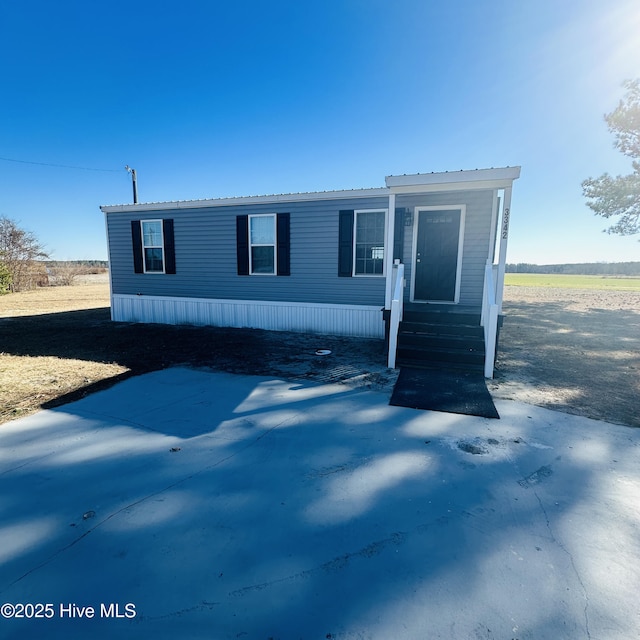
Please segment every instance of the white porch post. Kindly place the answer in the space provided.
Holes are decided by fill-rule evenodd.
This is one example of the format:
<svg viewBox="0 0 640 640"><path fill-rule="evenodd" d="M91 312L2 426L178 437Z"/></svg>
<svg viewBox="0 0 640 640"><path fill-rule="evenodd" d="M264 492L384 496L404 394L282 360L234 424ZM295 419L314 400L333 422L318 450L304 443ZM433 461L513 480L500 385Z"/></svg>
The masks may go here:
<svg viewBox="0 0 640 640"><path fill-rule="evenodd" d="M498 194L498 189L494 189L493 194L492 214L490 235L488 256L487 257L487 262L493 265L494 262L496 249L497 221L499 215L500 201Z"/></svg>
<svg viewBox="0 0 640 640"><path fill-rule="evenodd" d="M390 311L393 293L394 277L393 262L395 222L395 193L390 193L389 198L386 236L384 260L384 265L386 277L385 302L385 309Z"/></svg>
<svg viewBox="0 0 640 640"><path fill-rule="evenodd" d="M504 188L504 197L503 212L500 230L500 246L498 268L496 288L496 303L498 307L498 313L502 312L503 293L504 285L509 228L510 221L512 186Z"/></svg>

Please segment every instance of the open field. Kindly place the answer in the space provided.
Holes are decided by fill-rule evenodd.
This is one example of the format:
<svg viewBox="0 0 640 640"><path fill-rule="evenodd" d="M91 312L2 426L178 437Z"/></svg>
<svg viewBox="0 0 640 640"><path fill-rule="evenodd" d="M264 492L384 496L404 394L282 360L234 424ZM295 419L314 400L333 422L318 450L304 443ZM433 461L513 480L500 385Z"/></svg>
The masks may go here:
<svg viewBox="0 0 640 640"><path fill-rule="evenodd" d="M0 318L47 314L63 311L83 310L109 307L110 303L108 280L103 277L99 282L93 282L71 286L44 287L13 294L0 295Z"/></svg>
<svg viewBox="0 0 640 640"><path fill-rule="evenodd" d="M550 274L534 274L506 273L505 278L505 284L512 286L547 287L558 288L633 291L640 291L640 277L588 275Z"/></svg>
<svg viewBox="0 0 640 640"><path fill-rule="evenodd" d="M110 322L108 285L105 279L71 287L53 287L0 297L0 422L75 400L127 377L180 364L224 371L343 383L391 390L398 373L387 370L382 341L237 329L116 323ZM505 287L505 318L495 380L488 385L496 397L517 400L611 422L640 426L637 399L640 395L640 290L535 286L531 284ZM331 348L331 356L322 358L314 355L317 348ZM607 284L611 279L595 278L587 280ZM555 279L563 276L538 276Z"/></svg>
<svg viewBox="0 0 640 640"><path fill-rule="evenodd" d="M640 291L627 291L600 289L567 289L551 287L507 286L505 290L504 323L501 333L495 380L488 385L492 392L498 398L511 399L602 420L640 427L638 400L640 396Z"/></svg>

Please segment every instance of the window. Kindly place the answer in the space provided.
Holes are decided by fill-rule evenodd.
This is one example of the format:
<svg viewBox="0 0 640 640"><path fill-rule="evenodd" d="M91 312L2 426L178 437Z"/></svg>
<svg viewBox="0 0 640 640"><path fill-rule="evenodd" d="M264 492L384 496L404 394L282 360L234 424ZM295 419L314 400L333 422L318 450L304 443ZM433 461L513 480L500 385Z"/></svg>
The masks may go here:
<svg viewBox="0 0 640 640"><path fill-rule="evenodd" d="M286 213L270 214L240 215L236 216L236 232L237 274L242 276L255 275L267 275L290 276L290 214Z"/></svg>
<svg viewBox="0 0 640 640"><path fill-rule="evenodd" d="M151 220L149 221L141 221L142 229L142 240L144 264L144 273L164 273L164 254L162 224L162 220Z"/></svg>
<svg viewBox="0 0 640 640"><path fill-rule="evenodd" d="M257 215L255 216L249 216L249 238L250 274L275 274L276 264L276 215Z"/></svg>
<svg viewBox="0 0 640 640"><path fill-rule="evenodd" d="M385 223L386 213L383 209L379 211L355 211L354 258L354 275L384 275L384 257Z"/></svg>
<svg viewBox="0 0 640 640"><path fill-rule="evenodd" d="M134 273L176 274L174 227L174 219L157 219L155 220L131 220Z"/></svg>

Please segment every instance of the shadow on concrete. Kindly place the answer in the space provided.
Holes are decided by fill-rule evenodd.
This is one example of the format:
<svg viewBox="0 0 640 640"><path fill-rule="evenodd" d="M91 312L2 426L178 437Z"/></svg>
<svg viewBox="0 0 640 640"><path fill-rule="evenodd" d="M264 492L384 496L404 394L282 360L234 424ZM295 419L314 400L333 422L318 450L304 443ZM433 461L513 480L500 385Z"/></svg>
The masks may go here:
<svg viewBox="0 0 640 640"><path fill-rule="evenodd" d="M623 476L638 467L638 432L612 427L608 430L566 415L557 426L545 410L502 404L500 421L389 407L383 394L335 385L321 385L175 368L136 378L71 405L8 424L0 434L4 455L0 476L2 602L69 602L84 606L115 602L136 604L135 619L3 620L5 638L47 631L48 637L106 637L323 638L577 638L615 627L631 637L637 632L634 579L617 574L614 586L598 576L609 561L635 568L638 555L633 512L620 494L615 504L598 499L613 469Z"/></svg>

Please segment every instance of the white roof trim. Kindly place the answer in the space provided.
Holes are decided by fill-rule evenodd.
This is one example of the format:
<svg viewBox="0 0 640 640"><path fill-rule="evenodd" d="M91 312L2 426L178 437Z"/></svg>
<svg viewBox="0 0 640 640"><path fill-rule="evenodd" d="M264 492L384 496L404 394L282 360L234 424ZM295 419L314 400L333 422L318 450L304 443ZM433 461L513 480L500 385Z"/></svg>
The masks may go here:
<svg viewBox="0 0 640 640"><path fill-rule="evenodd" d="M272 195L253 196L166 202L130 204L114 205L104 205L99 208L105 213L144 211L153 211L230 206L239 205L270 204L316 200L370 197L383 197L388 196L390 190L382 186L382 188L361 189Z"/></svg>
<svg viewBox="0 0 640 640"><path fill-rule="evenodd" d="M425 174L416 174L397 176L386 176L385 181L386 186L394 190L400 187L437 187L441 190L449 188L454 184L462 184L466 187L479 188L478 183L483 184L481 188L494 183L509 183L520 177L521 167L511 167L469 170L463 170L455 172L441 172Z"/></svg>

